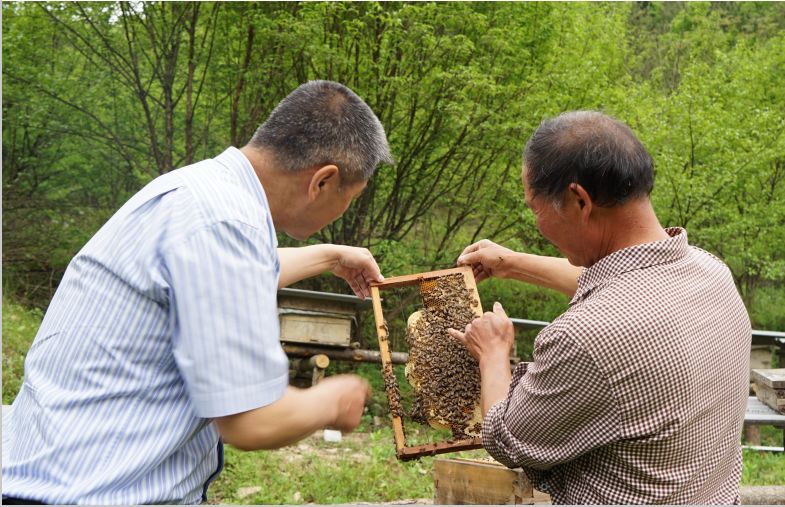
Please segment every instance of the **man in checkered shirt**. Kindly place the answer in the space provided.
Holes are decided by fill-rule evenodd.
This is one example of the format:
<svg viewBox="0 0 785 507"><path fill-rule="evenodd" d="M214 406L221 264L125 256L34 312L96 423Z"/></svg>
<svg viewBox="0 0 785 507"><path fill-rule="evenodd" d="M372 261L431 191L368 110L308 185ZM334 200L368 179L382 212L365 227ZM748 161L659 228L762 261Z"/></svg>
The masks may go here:
<svg viewBox="0 0 785 507"><path fill-rule="evenodd" d="M716 257L689 244L684 228L662 229L648 198L653 186L653 160L627 125L600 113L584 111L565 114L542 123L525 146L523 178L527 206L534 212L539 230L567 259L560 259L517 253L485 240L467 247L457 262L473 266L478 281L491 276L515 279L559 290L572 298L568 309L537 336L532 363L521 363L510 376L509 362L514 329L500 304L461 331L451 330L479 361L481 371L484 445L492 456L509 467L522 467L537 488L549 493L556 504L738 504L742 464L740 438L748 391L748 363L751 335L750 322L728 268Z"/></svg>

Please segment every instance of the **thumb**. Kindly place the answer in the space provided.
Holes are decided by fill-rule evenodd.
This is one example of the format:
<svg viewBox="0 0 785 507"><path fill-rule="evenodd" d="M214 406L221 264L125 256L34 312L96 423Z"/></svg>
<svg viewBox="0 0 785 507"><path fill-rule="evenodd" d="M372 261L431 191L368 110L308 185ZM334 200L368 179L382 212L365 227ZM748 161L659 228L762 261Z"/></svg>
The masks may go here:
<svg viewBox="0 0 785 507"><path fill-rule="evenodd" d="M502 303L497 302L495 302L493 306L493 310L496 315L501 316L506 318L508 316L507 315L501 304Z"/></svg>

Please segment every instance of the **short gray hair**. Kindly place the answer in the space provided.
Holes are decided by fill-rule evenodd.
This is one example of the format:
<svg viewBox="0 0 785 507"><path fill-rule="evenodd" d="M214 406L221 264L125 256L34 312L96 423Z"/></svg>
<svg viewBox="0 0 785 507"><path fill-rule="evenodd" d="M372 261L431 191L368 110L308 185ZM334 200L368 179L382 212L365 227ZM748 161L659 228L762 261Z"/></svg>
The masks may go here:
<svg viewBox="0 0 785 507"><path fill-rule="evenodd" d="M330 164L338 166L343 184L369 180L380 163L392 164L393 160L382 124L367 104L349 88L337 82L318 80L302 84L279 103L264 123L257 129L249 143L252 147L270 150L282 170L294 172Z"/></svg>

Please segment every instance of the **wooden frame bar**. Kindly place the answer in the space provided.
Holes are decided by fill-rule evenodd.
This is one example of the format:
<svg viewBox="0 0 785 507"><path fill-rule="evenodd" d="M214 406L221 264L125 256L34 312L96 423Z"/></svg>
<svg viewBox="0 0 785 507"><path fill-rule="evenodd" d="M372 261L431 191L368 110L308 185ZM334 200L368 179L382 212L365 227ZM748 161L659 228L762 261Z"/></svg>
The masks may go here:
<svg viewBox="0 0 785 507"><path fill-rule="evenodd" d="M391 410L400 402L394 399L395 394L386 386L392 382L397 390L397 380L392 372L392 359L389 343L388 327L385 320L381 303L380 290L416 285L425 280L430 280L453 274L463 274L467 287L474 296L472 303L472 308L476 316L482 316L482 310L473 273L471 267L467 266L388 278L383 282L371 283L371 294L382 365L382 372L385 377L385 386ZM392 423L396 449L396 455L399 460L405 460L416 459L420 457L472 449L482 448L482 442L481 438L454 440L417 445L409 447L406 443L403 420L400 414L392 413Z"/></svg>

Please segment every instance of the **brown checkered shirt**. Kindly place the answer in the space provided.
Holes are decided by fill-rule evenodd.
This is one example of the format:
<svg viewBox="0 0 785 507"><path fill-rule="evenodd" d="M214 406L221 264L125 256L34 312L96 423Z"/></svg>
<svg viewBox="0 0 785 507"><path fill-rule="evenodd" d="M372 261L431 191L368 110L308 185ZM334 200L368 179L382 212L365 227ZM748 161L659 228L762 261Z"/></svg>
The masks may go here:
<svg viewBox="0 0 785 507"><path fill-rule="evenodd" d="M549 493L556 504L738 504L741 467L740 437L748 392L751 331L748 315L727 267L717 257L689 245L685 229L668 229L669 239L622 249L609 255L582 272L570 308L537 336L532 362L517 365L507 398L493 406L484 419L483 444L492 456L509 467L522 467L537 488Z"/></svg>

